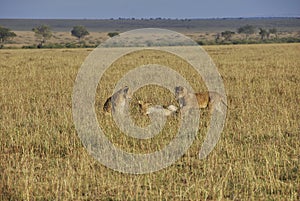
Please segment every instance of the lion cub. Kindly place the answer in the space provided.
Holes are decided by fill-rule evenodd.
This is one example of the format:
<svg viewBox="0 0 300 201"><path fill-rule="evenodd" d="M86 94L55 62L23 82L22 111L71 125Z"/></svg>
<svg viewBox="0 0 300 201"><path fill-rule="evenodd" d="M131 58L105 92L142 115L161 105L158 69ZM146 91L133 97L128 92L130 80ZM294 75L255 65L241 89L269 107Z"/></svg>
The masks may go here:
<svg viewBox="0 0 300 201"><path fill-rule="evenodd" d="M113 112L117 110L120 111L124 110L127 100L131 98L130 94L128 92L130 87L126 86L116 92L106 100L103 107L103 111L107 113L111 113L112 110Z"/></svg>
<svg viewBox="0 0 300 201"><path fill-rule="evenodd" d="M212 109L216 106L215 105L221 102L227 107L227 105L224 101L222 96L219 93L215 92L201 92L193 94L188 92L186 88L181 86L177 86L176 88L175 86L175 95L177 100L178 100L180 108L185 109L195 108L199 108L201 109L208 108L212 113ZM198 102L194 102L192 98L194 94L195 95Z"/></svg>

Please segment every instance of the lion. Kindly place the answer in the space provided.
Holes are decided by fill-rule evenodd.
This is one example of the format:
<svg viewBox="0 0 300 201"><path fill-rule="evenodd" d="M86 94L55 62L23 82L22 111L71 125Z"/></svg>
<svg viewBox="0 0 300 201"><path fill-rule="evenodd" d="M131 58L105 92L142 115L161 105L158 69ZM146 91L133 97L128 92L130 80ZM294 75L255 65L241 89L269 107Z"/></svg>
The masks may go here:
<svg viewBox="0 0 300 201"><path fill-rule="evenodd" d="M106 113L111 113L111 111L115 112L117 110L122 111L125 107L126 102L131 99L131 95L129 93L129 88L130 87L126 86L116 92L106 100L105 104L104 102L103 111Z"/></svg>
<svg viewBox="0 0 300 201"><path fill-rule="evenodd" d="M178 108L176 106L172 105L167 106L155 105L153 107L152 103L146 102L139 100L138 102L140 109L141 113L144 115L149 115L155 113L160 113L165 116L169 116L177 112Z"/></svg>
<svg viewBox="0 0 300 201"><path fill-rule="evenodd" d="M212 109L216 106L216 104L222 103L227 107L228 107L224 100L223 96L216 92L207 91L205 92L200 92L193 94L194 93L189 93L187 89L186 88L181 86L177 86L176 88L175 86L175 95L176 99L179 103L179 107L182 109L198 108L201 109L208 108L212 113ZM197 102L193 101L193 95L195 95Z"/></svg>
<svg viewBox="0 0 300 201"><path fill-rule="evenodd" d="M177 107L173 105L168 105L170 106L166 107L159 105L154 105L156 106L152 106L147 109L146 114L147 115L153 114L154 113L158 113L163 115L164 116L169 116L176 113L177 109L178 109Z"/></svg>

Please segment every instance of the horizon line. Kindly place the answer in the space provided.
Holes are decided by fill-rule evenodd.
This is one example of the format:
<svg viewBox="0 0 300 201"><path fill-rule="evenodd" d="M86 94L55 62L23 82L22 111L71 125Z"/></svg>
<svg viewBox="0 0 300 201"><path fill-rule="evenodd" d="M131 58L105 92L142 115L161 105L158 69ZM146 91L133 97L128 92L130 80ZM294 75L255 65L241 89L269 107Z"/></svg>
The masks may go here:
<svg viewBox="0 0 300 201"><path fill-rule="evenodd" d="M17 18L19 17L13 18L9 17L9 18L4 17L0 17L1 21L2 19L7 20L212 20L217 19L215 20L222 19L256 19L261 18L259 19L278 18L300 18L300 15L296 15L294 16L263 16L243 17L212 17L186 18L182 18L162 17L151 17L147 18L141 17L142 18L132 17L122 17L112 18L114 17L108 18L34 18L36 17L30 18Z"/></svg>

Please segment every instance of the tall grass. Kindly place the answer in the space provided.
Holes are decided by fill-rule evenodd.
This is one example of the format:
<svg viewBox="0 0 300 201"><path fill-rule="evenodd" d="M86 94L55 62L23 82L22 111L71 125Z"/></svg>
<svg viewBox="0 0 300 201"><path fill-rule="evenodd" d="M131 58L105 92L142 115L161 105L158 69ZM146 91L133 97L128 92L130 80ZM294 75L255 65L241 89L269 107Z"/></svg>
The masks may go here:
<svg viewBox="0 0 300 201"><path fill-rule="evenodd" d="M72 89L79 67L91 50L82 49L32 50L0 50L0 138L0 200L212 200L266 200L299 200L300 188L299 168L300 142L300 105L300 69L299 44L271 45L215 46L205 48L213 59L223 78L227 94L229 107L225 127L219 142L211 154L204 160L198 160L198 153L205 134L205 126L210 122L205 118L200 124L201 128L195 141L187 153L173 165L156 173L141 175L128 175L110 170L93 159L82 145L77 135L72 119L71 101ZM110 94L115 79L108 79L99 84L96 103L98 121L105 126L111 140L125 150L135 152L149 152L157 150L166 145L172 138L172 130L176 131L177 117L171 117L168 130L152 141L142 142L124 137L121 132L117 132L110 117L103 114L100 109L101 105ZM157 103L176 103L173 96L167 91L159 87L149 86L141 89L136 93L132 104L133 116L139 125L147 124L147 117L141 116L134 107L136 99L142 99ZM179 70L185 76L189 77L189 68L181 61L168 55L151 52L143 62L158 62L162 64L170 64ZM136 54L115 63L111 68L116 70L116 78L124 73L119 66L133 66L138 65L133 58L141 56ZM198 90L206 90L199 78L190 78L198 80L194 87ZM209 117L209 112L203 111L205 117ZM99 89L106 89L101 95ZM106 78L111 78L108 71ZM149 96L149 91L155 94Z"/></svg>

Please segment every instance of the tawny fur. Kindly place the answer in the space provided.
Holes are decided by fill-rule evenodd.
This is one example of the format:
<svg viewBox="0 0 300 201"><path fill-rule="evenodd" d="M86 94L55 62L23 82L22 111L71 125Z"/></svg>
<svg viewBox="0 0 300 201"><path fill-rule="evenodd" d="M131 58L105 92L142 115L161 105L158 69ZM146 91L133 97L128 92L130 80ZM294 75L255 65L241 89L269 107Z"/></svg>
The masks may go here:
<svg viewBox="0 0 300 201"><path fill-rule="evenodd" d="M115 111L117 109L123 109L127 100L130 99L129 90L130 89L126 86L116 92L106 100L103 107L103 111L107 113L111 113L111 111Z"/></svg>
<svg viewBox="0 0 300 201"><path fill-rule="evenodd" d="M147 109L146 114L149 115L153 113L159 113L163 115L164 116L169 116L173 114L177 111L177 107L173 105L167 106L169 107L164 107L160 105L154 105L156 106L152 106Z"/></svg>
<svg viewBox="0 0 300 201"><path fill-rule="evenodd" d="M185 87L179 86L175 88L175 94L176 98L179 102L180 108L198 108L202 109L207 108L211 111L216 104L221 102L227 106L223 99L223 98L219 93L215 92L207 92L189 93L187 89ZM197 102L194 102L193 99L193 95L195 95Z"/></svg>
<svg viewBox="0 0 300 201"><path fill-rule="evenodd" d="M146 115L147 111L147 109L153 104L149 102L145 102L141 100L138 101L140 113L144 115Z"/></svg>
<svg viewBox="0 0 300 201"><path fill-rule="evenodd" d="M149 115L153 113L160 113L164 115L165 116L169 116L175 113L176 112L178 108L176 106L172 105L167 106L155 105L153 106L151 103L142 101L138 101L138 102L140 109L141 113L144 115Z"/></svg>

